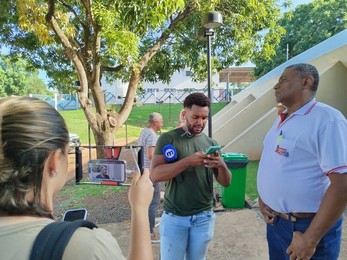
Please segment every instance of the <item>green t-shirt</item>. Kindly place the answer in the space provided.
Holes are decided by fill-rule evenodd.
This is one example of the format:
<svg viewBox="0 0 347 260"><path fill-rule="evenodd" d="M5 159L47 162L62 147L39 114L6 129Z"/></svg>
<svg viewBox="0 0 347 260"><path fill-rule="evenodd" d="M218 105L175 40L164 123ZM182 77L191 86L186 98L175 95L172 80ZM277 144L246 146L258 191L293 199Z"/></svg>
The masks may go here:
<svg viewBox="0 0 347 260"><path fill-rule="evenodd" d="M164 206L164 210L180 216L190 216L206 210L210 210L213 206L213 170L201 166L188 168L180 174L182 178L182 182L177 182L176 178L168 181L166 183ZM177 152L177 156L178 160L182 159L198 151L205 151L210 145L217 145L216 141L210 138L204 133L192 137L188 137L182 128L178 128L169 132L163 133L159 138L157 142L154 154L157 155L163 155L162 150L163 147L168 144L172 144L175 148Z"/></svg>

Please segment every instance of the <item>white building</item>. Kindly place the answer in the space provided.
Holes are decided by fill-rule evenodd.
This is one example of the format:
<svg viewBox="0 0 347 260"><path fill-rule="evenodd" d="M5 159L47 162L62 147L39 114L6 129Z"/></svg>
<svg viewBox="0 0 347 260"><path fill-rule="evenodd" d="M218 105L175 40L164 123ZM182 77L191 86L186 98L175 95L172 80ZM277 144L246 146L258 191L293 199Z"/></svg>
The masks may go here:
<svg viewBox="0 0 347 260"><path fill-rule="evenodd" d="M172 75L171 82L167 84L160 81L155 83L143 82L143 86L144 92L140 95L137 96L137 101L144 104L167 103L182 103L186 96L193 92L202 92L208 95L207 84L207 80L204 82L193 82L191 76L191 71L188 69L176 72ZM235 73L245 73L244 70L238 72L238 68L223 70L220 74L212 75L211 88L211 96L213 102L226 102L232 94L232 89L229 84L236 83L240 83L240 77L234 78ZM102 86L105 91L105 96L107 103L112 103L121 104L126 93L128 85L129 84L123 83L119 80L112 84L107 83L104 79L102 82ZM227 70L229 78L224 75ZM231 69L232 73L228 73Z"/></svg>
<svg viewBox="0 0 347 260"><path fill-rule="evenodd" d="M104 78L102 78L101 83L101 85L105 93L105 99L107 104L122 104L127 91L128 85L127 83L123 83L122 81L118 79L116 80L111 84L107 82Z"/></svg>

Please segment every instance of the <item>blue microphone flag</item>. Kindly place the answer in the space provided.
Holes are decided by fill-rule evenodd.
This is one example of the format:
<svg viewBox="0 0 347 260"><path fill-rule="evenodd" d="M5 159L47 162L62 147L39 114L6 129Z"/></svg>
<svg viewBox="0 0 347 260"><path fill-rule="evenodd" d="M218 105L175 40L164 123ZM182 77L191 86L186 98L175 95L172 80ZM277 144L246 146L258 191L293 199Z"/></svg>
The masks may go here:
<svg viewBox="0 0 347 260"><path fill-rule="evenodd" d="M175 148L172 144L167 144L169 145L165 145L162 149L162 152L164 156L165 160L165 161L170 163L175 161L177 158L177 152Z"/></svg>

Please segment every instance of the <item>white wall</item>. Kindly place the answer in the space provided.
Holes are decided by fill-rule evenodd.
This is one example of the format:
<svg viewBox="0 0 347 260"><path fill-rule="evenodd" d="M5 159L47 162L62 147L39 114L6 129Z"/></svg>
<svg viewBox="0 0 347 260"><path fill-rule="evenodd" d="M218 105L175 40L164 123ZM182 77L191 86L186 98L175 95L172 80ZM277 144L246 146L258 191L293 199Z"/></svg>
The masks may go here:
<svg viewBox="0 0 347 260"><path fill-rule="evenodd" d="M186 69L178 72L174 72L172 76L171 81L168 85L160 81L155 83L143 82L143 85L144 89L160 89L158 90L170 89L174 88L175 89L184 89L188 88L197 89L202 89L206 87L207 87L207 79L206 82L199 83L195 82L192 81L190 76L187 76L186 73L190 69ZM212 88L225 88L224 84L219 83L219 76L220 75L216 74L212 76L212 80L211 84Z"/></svg>
<svg viewBox="0 0 347 260"><path fill-rule="evenodd" d="M123 83L122 81L118 79L111 83L105 82L107 81L103 78L101 82L102 89L104 89L106 102L109 104L122 104L127 91L128 85L127 83Z"/></svg>

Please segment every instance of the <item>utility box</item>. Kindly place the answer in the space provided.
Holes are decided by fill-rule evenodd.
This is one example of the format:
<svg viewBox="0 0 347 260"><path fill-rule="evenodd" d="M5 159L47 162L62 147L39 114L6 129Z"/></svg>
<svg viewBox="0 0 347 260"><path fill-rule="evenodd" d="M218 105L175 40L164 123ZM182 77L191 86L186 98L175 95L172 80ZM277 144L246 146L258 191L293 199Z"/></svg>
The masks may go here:
<svg viewBox="0 0 347 260"><path fill-rule="evenodd" d="M245 204L246 179L247 167L249 161L248 157L245 154L239 153L223 153L222 156L228 168L232 175L231 182L229 187L222 187L222 203L225 208L244 208Z"/></svg>

